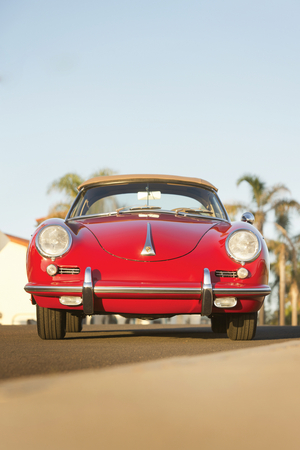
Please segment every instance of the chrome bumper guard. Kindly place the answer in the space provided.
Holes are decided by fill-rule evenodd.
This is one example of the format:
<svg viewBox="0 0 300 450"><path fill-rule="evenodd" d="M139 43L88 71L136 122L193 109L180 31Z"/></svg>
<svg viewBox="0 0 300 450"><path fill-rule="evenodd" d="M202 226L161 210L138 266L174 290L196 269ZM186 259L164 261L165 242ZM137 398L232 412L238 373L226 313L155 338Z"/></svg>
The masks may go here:
<svg viewBox="0 0 300 450"><path fill-rule="evenodd" d="M83 306L83 310L86 315L92 315L94 312L94 290L93 285L91 268L89 267L87 268L86 268L83 286L82 291Z"/></svg>
<svg viewBox="0 0 300 450"><path fill-rule="evenodd" d="M203 284L202 301L201 316L208 316L212 313L213 303L213 291L212 287L210 274L209 270L205 267L204 272Z"/></svg>
<svg viewBox="0 0 300 450"><path fill-rule="evenodd" d="M203 286L198 288L185 288L153 287L121 286L94 286L93 284L91 267L87 267L85 273L83 286L53 286L27 285L24 287L25 291L31 294L41 295L44 293L69 293L82 295L83 310L85 314L90 315L94 313L94 294L119 294L155 294L170 295L174 294L183 296L186 295L194 295L202 299L202 310L201 315L205 316L209 316L212 311L214 298L220 295L237 296L254 296L263 297L269 295L271 291L269 286L254 288L213 288L211 282L210 272L208 268L204 268Z"/></svg>

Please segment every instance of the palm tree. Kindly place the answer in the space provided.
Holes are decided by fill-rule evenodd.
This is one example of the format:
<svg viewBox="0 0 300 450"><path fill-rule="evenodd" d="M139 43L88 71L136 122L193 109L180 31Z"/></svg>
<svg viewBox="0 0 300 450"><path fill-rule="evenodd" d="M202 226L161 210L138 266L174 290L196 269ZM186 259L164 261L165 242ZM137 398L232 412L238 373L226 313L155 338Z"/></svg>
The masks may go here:
<svg viewBox="0 0 300 450"><path fill-rule="evenodd" d="M290 227L290 218L288 208L286 205L282 204L275 209L275 214L276 218L275 225L276 228L279 233L279 240L268 240L267 242L269 250L273 252L277 256L277 261L272 264L271 268L276 276L276 280L279 284L279 325L285 325L285 311L286 289L286 265L289 260L290 254L289 250L284 233L287 233Z"/></svg>
<svg viewBox="0 0 300 450"><path fill-rule="evenodd" d="M75 173L68 173L63 176L53 181L49 187L47 193L51 193L52 191L56 191L63 192L66 196L66 201L69 205L78 194L78 186L83 183L84 179L79 175Z"/></svg>
<svg viewBox="0 0 300 450"><path fill-rule="evenodd" d="M269 251L275 255L275 261L271 263L271 270L275 277L275 279L272 285L272 293L274 288L278 285L279 289L279 325L285 325L285 310L286 288L286 263L288 259L288 252L285 243L281 240L269 240L268 238L267 243Z"/></svg>
<svg viewBox="0 0 300 450"><path fill-rule="evenodd" d="M290 286L290 292L292 311L292 325L296 327L298 320L298 315L297 308L298 310L299 290L298 284L299 282L299 274L297 256L297 251L296 244L299 239L298 235L294 239L289 236L287 231L280 223L275 223L276 227L282 235L286 243L285 244L289 251L290 255L291 264L291 268L290 279L291 277ZM285 267L284 269L284 278L285 276Z"/></svg>
<svg viewBox="0 0 300 450"><path fill-rule="evenodd" d="M274 210L283 204L290 204L290 207L298 205L299 210L300 206L295 200L287 200L280 197L280 194L285 193L290 193L289 189L284 184L277 184L271 187L267 187L265 182L262 181L258 176L247 174L237 179L237 187L244 181L250 185L252 197L249 210L250 209L255 216L255 225L259 232L263 235L263 228L267 218L268 213L273 210Z"/></svg>
<svg viewBox="0 0 300 450"><path fill-rule="evenodd" d="M53 181L49 187L47 192L48 194L54 191L58 191L64 193L65 197L64 201L58 203L52 206L49 211L47 216L36 220L37 224L38 225L45 220L49 218L65 218L65 217L78 193L78 186L83 183L85 179L76 173L68 173L63 176ZM109 176L117 173L111 169L107 168L103 168L93 173L89 178L101 176Z"/></svg>
<svg viewBox="0 0 300 450"><path fill-rule="evenodd" d="M292 325L297 325L297 307L299 296L299 273L297 257L299 241L299 236L290 237L289 231L291 225L289 211L289 205L282 204L275 209L276 220L275 224L276 228L279 233L279 240L275 241L268 240L268 247L277 257L277 261L271 265L271 269L275 272L276 282L279 282L279 324L284 326L286 314L285 304L287 288L288 287L292 308Z"/></svg>
<svg viewBox="0 0 300 450"><path fill-rule="evenodd" d="M280 251L278 256L279 270L279 325L284 326L285 324L285 305L286 283L286 247L285 245L282 241L280 244Z"/></svg>
<svg viewBox="0 0 300 450"><path fill-rule="evenodd" d="M67 202L72 202L78 194L78 186L84 182L84 178L79 175L75 173L67 173L67 174L58 179L54 180L48 189L48 194L54 190L61 191L59 192L64 192L67 197ZM89 178L101 176L109 176L117 173L108 168L104 168L97 171L92 174Z"/></svg>

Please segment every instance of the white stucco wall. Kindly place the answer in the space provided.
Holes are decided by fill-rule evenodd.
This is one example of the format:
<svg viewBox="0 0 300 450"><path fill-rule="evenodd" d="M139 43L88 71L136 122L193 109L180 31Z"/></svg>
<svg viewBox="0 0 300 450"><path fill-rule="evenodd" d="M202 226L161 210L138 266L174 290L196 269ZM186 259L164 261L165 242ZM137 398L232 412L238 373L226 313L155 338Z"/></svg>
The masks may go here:
<svg viewBox="0 0 300 450"><path fill-rule="evenodd" d="M34 321L36 317L35 308L30 301L30 295L24 291L24 287L27 282L26 269L26 253L27 249L25 246L9 241L0 251L0 317L0 324L6 325L19 324L26 324L28 319L33 319Z"/></svg>

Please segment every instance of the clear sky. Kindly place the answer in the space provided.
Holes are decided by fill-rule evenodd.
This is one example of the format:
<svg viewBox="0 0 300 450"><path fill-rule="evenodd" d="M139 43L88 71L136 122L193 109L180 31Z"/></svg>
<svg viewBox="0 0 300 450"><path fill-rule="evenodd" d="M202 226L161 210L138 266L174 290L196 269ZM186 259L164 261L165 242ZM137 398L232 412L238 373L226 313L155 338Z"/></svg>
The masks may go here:
<svg viewBox="0 0 300 450"><path fill-rule="evenodd" d="M250 199L247 184L236 187L236 180L245 173L256 174L269 184L284 183L289 187L293 197L300 201L300 158L299 154L300 132L300 25L300 0L146 0L47 0L1 0L0 5L0 187L0 231L28 238L34 230L35 219L46 215L50 205L61 199L59 195L47 195L47 188L52 181L68 172L76 172L87 179L97 169L108 167L120 173L164 173L205 178L218 187L222 202Z"/></svg>

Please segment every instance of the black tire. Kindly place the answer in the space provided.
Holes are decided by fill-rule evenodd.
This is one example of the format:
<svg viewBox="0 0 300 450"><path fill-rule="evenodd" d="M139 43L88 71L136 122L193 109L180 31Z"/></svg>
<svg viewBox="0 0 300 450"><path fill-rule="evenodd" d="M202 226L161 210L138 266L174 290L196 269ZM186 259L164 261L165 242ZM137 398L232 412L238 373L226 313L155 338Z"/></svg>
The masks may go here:
<svg viewBox="0 0 300 450"><path fill-rule="evenodd" d="M73 313L67 312L66 313L66 332L81 332L82 330L82 317L74 315L71 314Z"/></svg>
<svg viewBox="0 0 300 450"><path fill-rule="evenodd" d="M214 333L221 333L226 334L227 330L226 319L226 314L222 314L224 315L215 315L211 317L211 328Z"/></svg>
<svg viewBox="0 0 300 450"><path fill-rule="evenodd" d="M66 329L66 315L65 311L57 310L46 308L41 307L37 304L37 329L39 337L46 340L52 340L63 339L65 335Z"/></svg>
<svg viewBox="0 0 300 450"><path fill-rule="evenodd" d="M230 314L226 315L227 319L227 336L232 340L252 340L255 336L257 324L257 312L253 313L242 313Z"/></svg>

